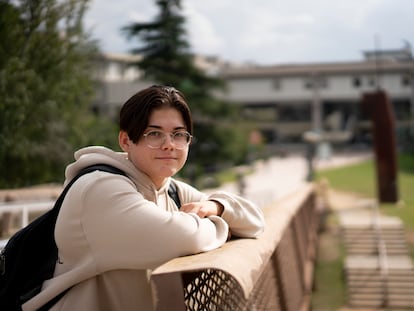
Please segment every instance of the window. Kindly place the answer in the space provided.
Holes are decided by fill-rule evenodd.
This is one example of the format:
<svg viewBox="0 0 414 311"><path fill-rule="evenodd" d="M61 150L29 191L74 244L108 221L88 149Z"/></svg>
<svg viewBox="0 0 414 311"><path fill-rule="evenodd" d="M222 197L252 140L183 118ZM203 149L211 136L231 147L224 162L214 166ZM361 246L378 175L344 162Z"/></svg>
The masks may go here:
<svg viewBox="0 0 414 311"><path fill-rule="evenodd" d="M359 88L361 85L361 78L359 77L354 77L353 79L353 83L352 81L354 87L357 88Z"/></svg>
<svg viewBox="0 0 414 311"><path fill-rule="evenodd" d="M314 83L313 82L312 78L307 78L304 82L304 86L306 89L310 89L313 88Z"/></svg>
<svg viewBox="0 0 414 311"><path fill-rule="evenodd" d="M328 81L326 77L324 76L320 76L317 81L319 86L322 88L327 88L328 86Z"/></svg>
<svg viewBox="0 0 414 311"><path fill-rule="evenodd" d="M410 86L411 84L412 77L408 73L401 76L401 85L404 86Z"/></svg>
<svg viewBox="0 0 414 311"><path fill-rule="evenodd" d="M281 82L279 78L274 78L272 82L272 85L273 89L278 90L282 89L281 88Z"/></svg>
<svg viewBox="0 0 414 311"><path fill-rule="evenodd" d="M327 88L328 86L328 82L326 77L324 76L309 76L311 77L307 77L304 82L304 87L307 89L311 89L315 87L320 88Z"/></svg>
<svg viewBox="0 0 414 311"><path fill-rule="evenodd" d="M311 119L311 110L309 105L281 105L278 110L279 120L279 121L290 122L294 122L307 121Z"/></svg>
<svg viewBox="0 0 414 311"><path fill-rule="evenodd" d="M378 77L376 76L369 76L368 79L368 85L372 87L375 87L377 85L377 81Z"/></svg>

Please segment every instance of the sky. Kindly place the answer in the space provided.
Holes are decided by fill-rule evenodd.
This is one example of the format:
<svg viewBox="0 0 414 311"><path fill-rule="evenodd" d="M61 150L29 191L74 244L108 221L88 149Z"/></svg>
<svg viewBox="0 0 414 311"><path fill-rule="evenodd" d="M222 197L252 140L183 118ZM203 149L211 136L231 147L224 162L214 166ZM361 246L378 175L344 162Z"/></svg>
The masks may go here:
<svg viewBox="0 0 414 311"><path fill-rule="evenodd" d="M238 63L253 63L261 65L348 61L363 60L363 51L398 49L414 45L414 0L350 0L342 1L320 0L181 0L183 14L186 18L186 29L192 53L208 56L216 56L226 61ZM85 18L86 29L99 41L102 51L110 53L127 53L138 43L127 40L120 29L133 22L147 22L153 20L157 12L156 0L92 0Z"/></svg>

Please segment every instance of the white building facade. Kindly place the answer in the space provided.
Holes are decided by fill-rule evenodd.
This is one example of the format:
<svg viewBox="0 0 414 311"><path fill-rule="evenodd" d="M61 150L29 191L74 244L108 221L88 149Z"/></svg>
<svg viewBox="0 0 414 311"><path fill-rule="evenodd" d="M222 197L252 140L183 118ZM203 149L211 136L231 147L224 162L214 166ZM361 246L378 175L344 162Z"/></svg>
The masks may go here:
<svg viewBox="0 0 414 311"><path fill-rule="evenodd" d="M263 133L268 143L301 141L303 132L311 130L319 131L334 130L351 130L355 140L362 140L370 125L368 118L361 113L362 94L380 89L384 90L393 104L398 131L413 130L414 100L414 61L410 49L406 49L375 52L366 52L363 61L352 62L297 64L290 64L270 66L242 65L233 65L221 62L215 58L198 58L197 62L209 74L216 74L227 82L227 91L219 96L233 104L241 106L243 118L254 125ZM142 80L142 74L136 68L131 68L131 64L137 61L140 57L128 55L121 56L106 55L100 60L98 74L99 83L97 97L94 105L95 109L114 116L124 101L138 90L153 83Z"/></svg>

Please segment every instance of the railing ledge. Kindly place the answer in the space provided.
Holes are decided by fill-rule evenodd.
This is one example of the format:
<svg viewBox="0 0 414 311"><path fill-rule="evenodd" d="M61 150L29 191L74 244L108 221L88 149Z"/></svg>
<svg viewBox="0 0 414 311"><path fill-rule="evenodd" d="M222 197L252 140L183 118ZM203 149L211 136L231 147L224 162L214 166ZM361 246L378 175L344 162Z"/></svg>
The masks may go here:
<svg viewBox="0 0 414 311"><path fill-rule="evenodd" d="M295 192L269 206L264 208L264 212L266 224L264 232L257 238L253 239L234 239L227 242L222 247L215 250L204 253L176 258L162 265L153 271L152 276L156 278L161 275L202 271L208 269L220 270L230 275L237 280L243 291L245 298L247 298L261 274L265 266L278 244L286 228L303 203L315 189L315 185L310 183L305 185Z"/></svg>

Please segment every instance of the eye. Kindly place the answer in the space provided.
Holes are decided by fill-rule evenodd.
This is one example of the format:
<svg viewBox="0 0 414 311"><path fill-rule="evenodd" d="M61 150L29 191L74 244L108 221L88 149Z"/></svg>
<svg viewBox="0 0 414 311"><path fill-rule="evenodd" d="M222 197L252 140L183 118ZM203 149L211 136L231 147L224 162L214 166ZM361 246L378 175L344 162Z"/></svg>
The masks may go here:
<svg viewBox="0 0 414 311"><path fill-rule="evenodd" d="M162 137L162 135L163 135L161 131L159 131L153 130L155 131L151 131L146 134L147 137L155 138Z"/></svg>
<svg viewBox="0 0 414 311"><path fill-rule="evenodd" d="M175 132L174 135L176 138L186 138L187 136L187 132Z"/></svg>

